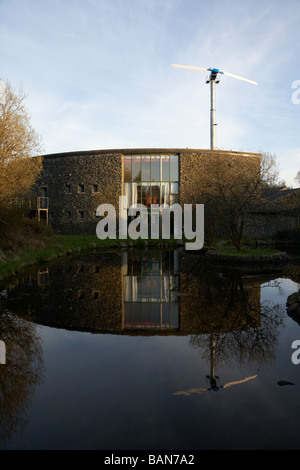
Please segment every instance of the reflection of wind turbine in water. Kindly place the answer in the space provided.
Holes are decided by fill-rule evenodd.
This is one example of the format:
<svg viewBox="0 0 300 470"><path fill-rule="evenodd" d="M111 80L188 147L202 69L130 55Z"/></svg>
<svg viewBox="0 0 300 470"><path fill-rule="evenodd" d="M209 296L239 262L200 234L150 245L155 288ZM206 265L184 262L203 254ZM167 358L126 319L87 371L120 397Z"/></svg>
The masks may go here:
<svg viewBox="0 0 300 470"><path fill-rule="evenodd" d="M188 396L192 394L200 394L207 391L219 391L220 389L224 389L229 387L247 382L256 378L256 375L239 380L226 383L225 385L217 386L217 380L219 377L215 375L215 353L216 349L215 338L213 334L211 336L211 375L207 376L210 380L211 387L207 388L191 388L186 390L174 392L173 395L183 395Z"/></svg>

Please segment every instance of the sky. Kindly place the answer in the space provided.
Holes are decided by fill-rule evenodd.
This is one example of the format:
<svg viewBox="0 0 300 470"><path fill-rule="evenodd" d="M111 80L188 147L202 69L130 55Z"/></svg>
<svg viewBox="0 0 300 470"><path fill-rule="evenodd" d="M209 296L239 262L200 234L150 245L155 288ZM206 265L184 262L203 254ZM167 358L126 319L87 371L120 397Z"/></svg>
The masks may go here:
<svg viewBox="0 0 300 470"><path fill-rule="evenodd" d="M282 180L291 187L298 187L295 177L300 168L300 0L78 0L0 0L0 78L25 91L28 95L25 103L30 114L32 125L42 138L44 154L84 150L142 148L185 148L210 149L210 88L205 82L209 73L172 67L173 63L207 68L212 67L256 81L257 86L223 75L216 87L216 146L220 149L247 152L264 152L276 156Z"/></svg>

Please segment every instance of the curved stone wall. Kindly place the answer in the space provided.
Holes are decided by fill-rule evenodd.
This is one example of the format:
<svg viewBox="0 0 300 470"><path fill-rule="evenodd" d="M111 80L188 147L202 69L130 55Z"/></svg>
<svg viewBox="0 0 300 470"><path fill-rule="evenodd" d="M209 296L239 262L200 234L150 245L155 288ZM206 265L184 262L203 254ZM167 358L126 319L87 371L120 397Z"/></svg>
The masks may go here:
<svg viewBox="0 0 300 470"><path fill-rule="evenodd" d="M201 182L208 178L213 178L213 166L220 158L242 176L250 172L260 172L260 154L233 152L229 151L185 149L120 149L118 150L107 150L87 151L45 155L43 159L43 171L37 187L37 196L47 195L48 199L49 221L56 233L71 234L95 234L98 220L95 216L96 209L101 204L106 203L113 204L118 214L119 196L123 194L123 155L156 155L177 154L179 158L179 200L180 204L193 203L201 193Z"/></svg>

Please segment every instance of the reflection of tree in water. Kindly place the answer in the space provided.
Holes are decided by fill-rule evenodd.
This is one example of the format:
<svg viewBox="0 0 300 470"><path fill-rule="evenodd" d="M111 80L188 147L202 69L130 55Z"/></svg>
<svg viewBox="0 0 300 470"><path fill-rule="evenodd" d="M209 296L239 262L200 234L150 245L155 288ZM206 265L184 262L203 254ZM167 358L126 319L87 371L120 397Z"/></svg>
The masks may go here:
<svg viewBox="0 0 300 470"><path fill-rule="evenodd" d="M295 260L291 263L288 264L284 267L283 272L284 276L290 279L296 283L300 284L300 257L299 255L299 259Z"/></svg>
<svg viewBox="0 0 300 470"><path fill-rule="evenodd" d="M222 268L222 273L217 270L209 269L200 262L190 263L181 282L181 291L192 295L186 295L185 300L188 309L194 312L193 319L194 327L190 339L191 346L201 350L203 358L211 364L213 360L219 367L225 364L228 366L232 361L238 361L240 365L255 364L257 369L274 361L278 337L278 327L282 324L285 313L283 306L274 304L270 301L261 302L260 297L262 282L260 278L242 276L238 270L230 271Z"/></svg>
<svg viewBox="0 0 300 470"><path fill-rule="evenodd" d="M43 380L42 371L43 365L40 339L37 334L35 325L22 319L12 315L0 304L0 339L6 343L6 365L0 365L0 445L4 446L16 432L21 432L24 428L26 424L26 411L28 408L36 386Z"/></svg>
<svg viewBox="0 0 300 470"><path fill-rule="evenodd" d="M253 363L259 368L264 364L268 364L274 361L276 352L278 333L278 328L282 323L284 312L282 306L268 303L262 305L260 315L261 321L259 326L254 324L249 317L248 329L227 331L226 333L213 332L214 342L215 359L219 366L231 364L229 363L236 359L241 365L245 365ZM190 336L190 343L192 347L201 349L203 352L203 357L210 361L212 348L210 335L196 335ZM243 320L247 319L246 312L241 311L240 313Z"/></svg>

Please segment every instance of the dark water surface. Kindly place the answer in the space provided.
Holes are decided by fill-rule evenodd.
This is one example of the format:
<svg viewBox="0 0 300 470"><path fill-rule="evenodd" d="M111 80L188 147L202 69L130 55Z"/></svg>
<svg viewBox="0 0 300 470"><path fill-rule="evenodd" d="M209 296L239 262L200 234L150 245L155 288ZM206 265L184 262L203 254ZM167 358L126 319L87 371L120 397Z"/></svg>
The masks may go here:
<svg viewBox="0 0 300 470"><path fill-rule="evenodd" d="M206 265L201 256L177 251L150 251L91 254L64 261L19 278L2 288L0 304L0 339L6 343L6 365L0 365L0 449L15 449L191 450L212 449L299 449L300 395L300 366L292 363L292 342L300 339L300 318L289 316L286 309L287 296L299 290L300 267L292 262L280 269L274 268L261 272Z"/></svg>

